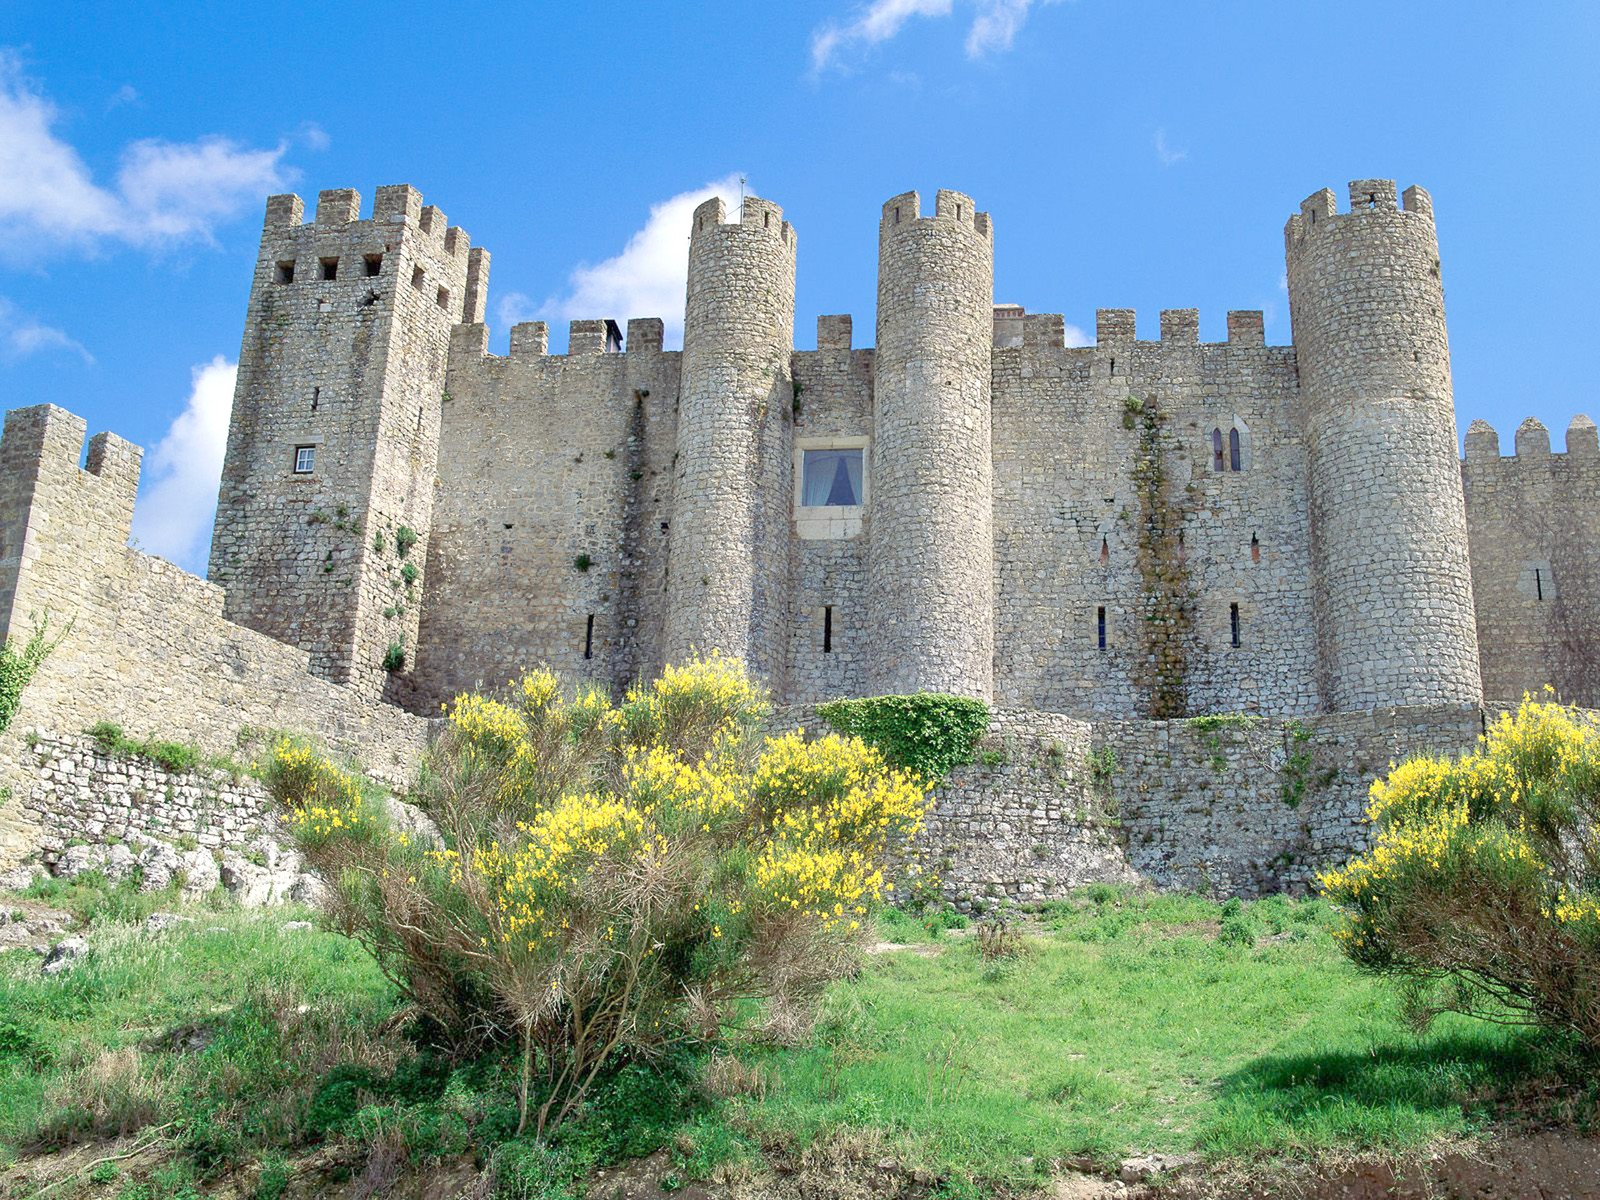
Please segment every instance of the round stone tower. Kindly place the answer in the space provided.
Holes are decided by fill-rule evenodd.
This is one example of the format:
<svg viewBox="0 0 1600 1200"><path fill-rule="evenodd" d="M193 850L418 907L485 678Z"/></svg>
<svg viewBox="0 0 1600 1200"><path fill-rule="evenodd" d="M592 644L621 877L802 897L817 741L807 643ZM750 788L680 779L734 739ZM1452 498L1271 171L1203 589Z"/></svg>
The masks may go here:
<svg viewBox="0 0 1600 1200"><path fill-rule="evenodd" d="M869 602L875 651L870 673L873 690L885 694L937 691L987 698L992 695L994 650L993 517L990 392L993 327L993 239L989 214L976 212L969 196L940 190L933 215L922 217L914 191L884 204L880 228L875 369L875 421L869 480Z"/></svg>
<svg viewBox="0 0 1600 1200"><path fill-rule="evenodd" d="M1394 181L1364 180L1350 183L1350 212L1338 213L1333 193L1326 188L1307 199L1286 227L1287 276L1308 452L1312 577L1323 701L1329 711L1482 700L1464 506L1439 260L1431 200L1422 188L1408 188L1399 206Z"/></svg>
<svg viewBox="0 0 1600 1200"><path fill-rule="evenodd" d="M724 202L715 198L696 208L691 232L676 448L674 506L669 542L664 654L670 664L695 653L719 652L743 660L752 672L781 688L784 604L786 600L792 438L791 409L796 237L777 204L747 196L736 222L724 223Z"/></svg>

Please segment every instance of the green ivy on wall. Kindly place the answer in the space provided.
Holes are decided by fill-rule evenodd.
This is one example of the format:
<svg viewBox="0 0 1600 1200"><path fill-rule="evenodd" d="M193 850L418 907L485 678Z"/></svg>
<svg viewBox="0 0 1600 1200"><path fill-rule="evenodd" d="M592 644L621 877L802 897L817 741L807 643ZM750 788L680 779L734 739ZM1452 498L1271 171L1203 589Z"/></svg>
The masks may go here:
<svg viewBox="0 0 1600 1200"><path fill-rule="evenodd" d="M983 701L946 694L922 693L832 701L818 706L818 715L840 734L856 736L880 750L892 762L936 780L943 779L952 767L972 763L977 741L989 728L990 710Z"/></svg>

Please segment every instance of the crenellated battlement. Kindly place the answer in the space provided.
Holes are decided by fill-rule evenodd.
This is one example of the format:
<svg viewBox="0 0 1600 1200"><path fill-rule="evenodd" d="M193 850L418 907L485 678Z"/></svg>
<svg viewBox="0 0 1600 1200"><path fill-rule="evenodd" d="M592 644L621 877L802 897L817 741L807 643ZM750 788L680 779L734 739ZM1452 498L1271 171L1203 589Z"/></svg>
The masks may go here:
<svg viewBox="0 0 1600 1200"><path fill-rule="evenodd" d="M796 249L796 236L792 225L784 220L781 206L756 196L744 196L736 221L728 222L725 202L718 196L705 201L694 210L691 232L691 254L695 242L705 235L736 236L762 236L775 237L783 243L792 258Z"/></svg>
<svg viewBox="0 0 1600 1200"><path fill-rule="evenodd" d="M4 537L9 552L19 553L24 530L41 520L71 520L75 527L98 526L110 542L127 544L141 471L142 448L112 433L100 432L88 440L86 466L79 467L84 458L87 423L83 418L57 406L46 404L9 411L0 440L0 477L4 482L8 507L23 511L4 514L4 520L21 520L24 527Z"/></svg>
<svg viewBox="0 0 1600 1200"><path fill-rule="evenodd" d="M1464 462L1474 465L1497 463L1524 463L1542 466L1566 457L1574 461L1600 461L1600 441L1595 424L1586 414L1578 414L1571 421L1566 432L1565 451L1553 451L1548 429L1534 417L1526 418L1515 431L1512 454L1502 456L1499 433L1486 421L1478 418L1471 422L1465 437Z"/></svg>
<svg viewBox="0 0 1600 1200"><path fill-rule="evenodd" d="M1307 237L1342 224L1350 219L1382 214L1423 220L1428 223L1430 235L1433 221L1433 209L1430 194L1418 185L1409 186L1397 199L1397 186L1395 180L1368 179L1349 181L1347 208L1342 212L1338 209L1334 191L1324 187L1302 201L1299 212L1289 218L1285 227L1285 246L1292 254Z"/></svg>
<svg viewBox="0 0 1600 1200"><path fill-rule="evenodd" d="M989 213L977 211L975 203L969 195L951 190L941 189L935 193L935 212L926 218L921 215L920 196L916 191L905 192L890 199L883 204L880 222L880 236L889 236L897 231L932 222L939 222L964 226L985 240L991 240L993 235L992 223Z"/></svg>
<svg viewBox="0 0 1600 1200"><path fill-rule="evenodd" d="M313 222L304 222L305 202L295 193L276 195L267 198L262 243L278 249L336 237L371 240L374 245L387 238L395 225L415 232L420 246L427 246L432 255L465 271L470 269L473 251L470 237L462 227L450 225L444 213L436 206L423 204L421 193L409 185L391 185L377 188L370 218L361 219L362 199L359 190L347 188L325 189L319 192ZM340 277L359 278L363 273L352 270ZM487 255L480 251L480 261L486 269Z"/></svg>
<svg viewBox="0 0 1600 1200"><path fill-rule="evenodd" d="M1217 345L1223 344L1240 347L1265 347L1264 315L1261 310L1230 310L1227 314L1227 337L1225 343L1201 343L1199 336L1199 309L1169 309L1161 311L1159 343L1138 340L1136 330L1136 311L1129 309L1097 309L1096 314L1096 345L1102 347L1129 346L1133 344L1194 345L1198 344Z"/></svg>

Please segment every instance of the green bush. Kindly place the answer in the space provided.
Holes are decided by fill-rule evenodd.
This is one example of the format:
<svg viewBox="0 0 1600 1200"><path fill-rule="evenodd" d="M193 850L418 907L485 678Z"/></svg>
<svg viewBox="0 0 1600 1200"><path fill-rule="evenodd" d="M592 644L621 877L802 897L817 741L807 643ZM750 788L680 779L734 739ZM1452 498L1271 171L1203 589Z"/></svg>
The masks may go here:
<svg viewBox="0 0 1600 1200"><path fill-rule="evenodd" d="M880 750L891 762L937 781L947 776L952 767L972 763L977 740L987 731L990 721L989 707L981 700L936 693L915 694L832 701L818 706L818 715L840 734L857 737Z"/></svg>
<svg viewBox="0 0 1600 1200"><path fill-rule="evenodd" d="M406 665L406 654L403 643L398 641L389 643L381 664L384 671L392 673L402 671Z"/></svg>
<svg viewBox="0 0 1600 1200"><path fill-rule="evenodd" d="M402 525L395 532L395 544L398 555L402 560L407 557L411 549L419 539L419 535L410 527Z"/></svg>

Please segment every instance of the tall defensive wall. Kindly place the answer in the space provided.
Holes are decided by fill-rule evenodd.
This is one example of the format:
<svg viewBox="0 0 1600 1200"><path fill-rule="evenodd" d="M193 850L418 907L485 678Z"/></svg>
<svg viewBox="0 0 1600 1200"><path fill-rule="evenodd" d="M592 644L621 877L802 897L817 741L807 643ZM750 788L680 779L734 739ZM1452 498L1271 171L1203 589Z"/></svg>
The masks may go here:
<svg viewBox="0 0 1600 1200"><path fill-rule="evenodd" d="M1401 207L1393 180L1356 180L1349 185L1350 211L1338 213L1333 193L1325 188L1304 201L1285 229L1289 298L1305 415L1313 578L1311 584L1319 643L1319 670L1325 704L1331 711L1482 700L1482 692L1439 260L1431 200L1420 186L1406 189Z"/></svg>

